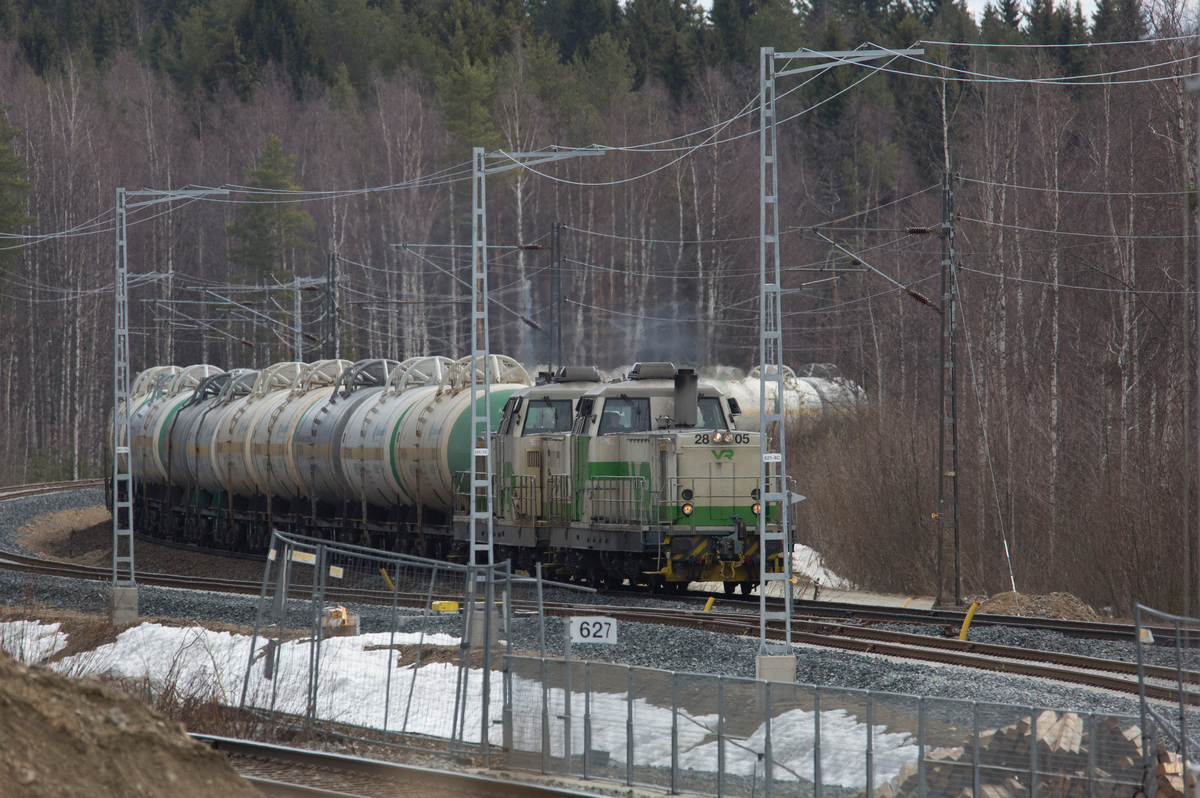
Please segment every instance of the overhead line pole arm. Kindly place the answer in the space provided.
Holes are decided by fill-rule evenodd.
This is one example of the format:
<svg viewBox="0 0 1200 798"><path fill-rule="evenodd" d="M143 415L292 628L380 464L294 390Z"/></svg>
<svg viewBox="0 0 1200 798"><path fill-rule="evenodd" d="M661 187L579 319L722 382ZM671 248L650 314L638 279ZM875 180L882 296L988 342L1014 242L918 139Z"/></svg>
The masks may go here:
<svg viewBox="0 0 1200 798"><path fill-rule="evenodd" d="M905 285L879 269L874 267L852 252L819 230L814 229L813 232L819 237L839 250L852 259L854 263L863 265L868 270L880 276L905 292L918 302L929 307L939 314L943 313L940 308L924 295Z"/></svg>

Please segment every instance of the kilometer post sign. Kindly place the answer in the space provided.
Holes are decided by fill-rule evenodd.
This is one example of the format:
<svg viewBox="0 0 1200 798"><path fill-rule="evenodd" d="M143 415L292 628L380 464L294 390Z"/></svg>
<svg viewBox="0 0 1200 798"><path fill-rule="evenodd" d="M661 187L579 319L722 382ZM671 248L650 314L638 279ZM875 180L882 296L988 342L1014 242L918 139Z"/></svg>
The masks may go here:
<svg viewBox="0 0 1200 798"><path fill-rule="evenodd" d="M571 643L617 644L617 621L611 618L599 616L592 617L582 616L571 616L569 620L569 638Z"/></svg>

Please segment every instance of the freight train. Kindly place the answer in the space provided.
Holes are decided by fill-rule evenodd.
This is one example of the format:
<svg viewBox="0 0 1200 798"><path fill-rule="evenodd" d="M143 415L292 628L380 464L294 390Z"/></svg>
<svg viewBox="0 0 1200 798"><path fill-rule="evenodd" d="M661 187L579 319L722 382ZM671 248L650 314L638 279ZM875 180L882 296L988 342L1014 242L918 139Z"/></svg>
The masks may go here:
<svg viewBox="0 0 1200 798"><path fill-rule="evenodd" d="M422 357L405 360L282 362L260 370L223 371L211 366L157 367L138 374L130 393L130 467L134 482L135 532L146 536L238 552L265 554L273 529L435 558L464 560L469 554L472 452L483 441L471 441L471 358ZM527 571L542 562L551 576L609 588L627 582L658 590L684 590L692 581L723 582L727 593L751 594L764 555L770 572L783 571L782 547L763 551L759 544L759 432L737 430L738 402L692 372L666 363L637 363L622 379L606 382L594 367L567 367L534 378L507 356L491 356L489 385L478 385L477 403L490 393L495 558ZM772 508L764 523L778 529Z"/></svg>

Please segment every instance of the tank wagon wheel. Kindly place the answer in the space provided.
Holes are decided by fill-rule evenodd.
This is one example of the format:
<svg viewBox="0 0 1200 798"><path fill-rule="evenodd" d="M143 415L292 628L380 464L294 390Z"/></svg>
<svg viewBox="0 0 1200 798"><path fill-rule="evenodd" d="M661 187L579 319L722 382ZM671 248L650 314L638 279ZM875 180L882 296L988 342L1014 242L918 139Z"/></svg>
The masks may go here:
<svg viewBox="0 0 1200 798"><path fill-rule="evenodd" d="M741 587L741 593L744 598L748 600L750 599L754 583L751 581L746 581L739 583Z"/></svg>
<svg viewBox="0 0 1200 798"><path fill-rule="evenodd" d="M663 593L667 587L662 577L658 575L649 576L648 585L648 592L653 595L657 595Z"/></svg>

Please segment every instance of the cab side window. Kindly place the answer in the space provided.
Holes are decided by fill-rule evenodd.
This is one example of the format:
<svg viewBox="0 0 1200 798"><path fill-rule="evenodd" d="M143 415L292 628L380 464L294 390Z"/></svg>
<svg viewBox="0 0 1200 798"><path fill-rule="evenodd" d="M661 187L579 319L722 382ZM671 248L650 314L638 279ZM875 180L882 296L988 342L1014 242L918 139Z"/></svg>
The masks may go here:
<svg viewBox="0 0 1200 798"><path fill-rule="evenodd" d="M545 398L530 400L526 405L526 416L522 435L527 435L570 431L572 419L570 399L556 400Z"/></svg>
<svg viewBox="0 0 1200 798"><path fill-rule="evenodd" d="M727 429L728 426L718 397L709 397L701 396L698 401L699 417L698 429Z"/></svg>
<svg viewBox="0 0 1200 798"><path fill-rule="evenodd" d="M597 435L603 435L648 431L650 427L650 398L632 398L623 396L606 399L600 418L600 425Z"/></svg>

